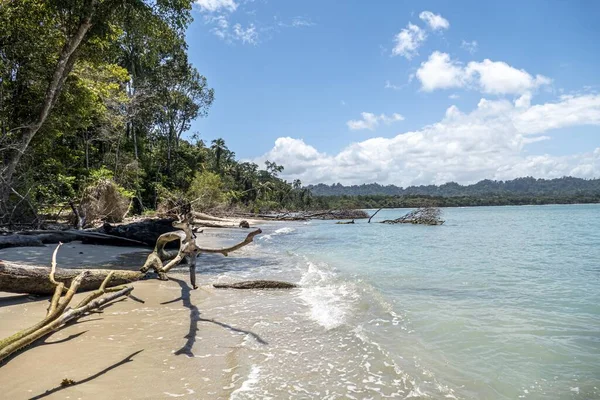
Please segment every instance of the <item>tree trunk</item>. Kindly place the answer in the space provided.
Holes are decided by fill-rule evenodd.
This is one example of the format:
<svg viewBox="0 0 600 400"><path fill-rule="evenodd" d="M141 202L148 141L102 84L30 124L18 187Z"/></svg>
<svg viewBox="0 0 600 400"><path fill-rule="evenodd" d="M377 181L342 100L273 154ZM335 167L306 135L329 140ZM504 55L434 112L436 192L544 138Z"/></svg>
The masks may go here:
<svg viewBox="0 0 600 400"><path fill-rule="evenodd" d="M135 160L138 160L138 154L137 137L135 128L134 123L135 122L131 121L131 133L133 138L133 142L134 150Z"/></svg>
<svg viewBox="0 0 600 400"><path fill-rule="evenodd" d="M213 284L213 288L228 289L288 289L297 288L298 286L292 283L280 281L264 280L254 280L252 281L246 281L238 282L230 284Z"/></svg>
<svg viewBox="0 0 600 400"><path fill-rule="evenodd" d="M0 202L5 205L9 196L14 174L22 156L25 152L31 141L45 121L56 102L61 92L65 81L74 66L76 59L76 51L80 45L92 24L91 20L95 9L96 0L87 0L85 7L85 15L81 18L79 26L74 35L68 38L62 49L51 80L46 90L46 93L37 118L24 128L20 142L16 144L16 149L8 154L2 178L2 189L0 192Z"/></svg>
<svg viewBox="0 0 600 400"><path fill-rule="evenodd" d="M0 249L14 247L21 247L42 246L46 244L65 243L77 240L81 240L84 244L94 244L124 246L133 246L144 247L148 246L145 242L123 237L109 235L101 232L70 230L65 231L53 230L42 230L40 231L27 231L4 235L0 235Z"/></svg>
<svg viewBox="0 0 600 400"><path fill-rule="evenodd" d="M33 266L0 260L0 292L20 293L24 293L40 295L52 295L55 290L55 286L49 279L50 267ZM86 291L98 289L109 272L114 272L113 276L108 285L110 287L130 283L144 278L145 274L138 271L118 270L95 269L90 271L80 286L79 291ZM86 269L56 269L56 280L64 283L68 287L73 279Z"/></svg>
<svg viewBox="0 0 600 400"><path fill-rule="evenodd" d="M163 218L161 219L148 219L127 224L113 225L106 223L100 228L94 231L117 237L119 237L145 243L148 246L154 247L155 244L160 235L170 232L176 231L178 229L173 227L174 218Z"/></svg>

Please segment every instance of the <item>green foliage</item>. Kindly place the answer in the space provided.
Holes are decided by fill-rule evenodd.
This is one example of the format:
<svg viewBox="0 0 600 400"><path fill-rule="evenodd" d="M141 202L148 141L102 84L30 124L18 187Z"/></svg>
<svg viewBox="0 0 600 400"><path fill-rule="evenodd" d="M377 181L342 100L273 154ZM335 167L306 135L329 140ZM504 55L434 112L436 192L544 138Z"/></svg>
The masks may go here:
<svg viewBox="0 0 600 400"><path fill-rule="evenodd" d="M193 202L194 209L201 210L207 210L223 204L226 200L226 196L223 192L223 184L220 176L212 172L204 171L196 173L188 191L187 190L186 197Z"/></svg>

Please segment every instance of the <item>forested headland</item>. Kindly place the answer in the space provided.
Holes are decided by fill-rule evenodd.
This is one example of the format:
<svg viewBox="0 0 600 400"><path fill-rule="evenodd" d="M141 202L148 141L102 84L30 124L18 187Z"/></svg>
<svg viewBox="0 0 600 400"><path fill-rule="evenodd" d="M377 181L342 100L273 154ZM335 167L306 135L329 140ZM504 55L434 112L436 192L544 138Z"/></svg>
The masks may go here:
<svg viewBox="0 0 600 400"><path fill-rule="evenodd" d="M523 205L594 203L600 203L600 179L584 179L572 177L565 177L554 179L538 179L530 177L504 181L483 180L471 185L462 185L452 182L441 185L433 185L411 186L404 188L393 185L368 184L345 186L338 183L330 185L320 184L307 186L315 197L313 203L326 208L344 207L355 208L389 208L418 207L428 204L440 207L472 206Z"/></svg>

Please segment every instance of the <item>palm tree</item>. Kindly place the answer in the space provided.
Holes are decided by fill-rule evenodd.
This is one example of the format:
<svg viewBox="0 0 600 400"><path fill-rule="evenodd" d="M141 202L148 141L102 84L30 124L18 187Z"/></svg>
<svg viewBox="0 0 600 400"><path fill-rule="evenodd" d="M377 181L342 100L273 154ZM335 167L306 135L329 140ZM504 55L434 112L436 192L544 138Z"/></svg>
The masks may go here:
<svg viewBox="0 0 600 400"><path fill-rule="evenodd" d="M215 168L217 173L220 173L220 165L221 159L224 153L228 150L223 139L219 138L211 141L211 150L213 150L215 159Z"/></svg>

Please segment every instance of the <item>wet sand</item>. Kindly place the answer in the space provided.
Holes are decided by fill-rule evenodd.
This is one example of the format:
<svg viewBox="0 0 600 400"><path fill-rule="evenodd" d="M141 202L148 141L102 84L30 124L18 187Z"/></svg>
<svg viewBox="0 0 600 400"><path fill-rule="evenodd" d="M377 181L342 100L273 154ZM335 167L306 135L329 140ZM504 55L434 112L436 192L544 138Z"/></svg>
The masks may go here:
<svg viewBox="0 0 600 400"><path fill-rule="evenodd" d="M152 280L133 283L133 295L145 303L128 298L109 304L101 312L88 315L56 332L9 360L0 370L0 397L14 399L45 398L94 399L203 398L230 398L242 393L248 385L253 345L261 346L266 341L252 330L256 323L236 315L236 295L231 291L214 289L211 285L216 278L198 275L199 290L190 290L185 269L171 274L171 281ZM137 265L148 254L148 249L116 248L68 243L59 252L58 262L61 267L72 267L84 265L107 266L129 264ZM49 298L36 298L32 296L0 293L0 337L6 337L39 321L45 314ZM46 265L54 246L11 249L0 252L0 258ZM201 245L215 247L227 244L216 235L203 235ZM66 378L76 381L74 385L63 388L60 382ZM78 294L71 303L75 304L86 294Z"/></svg>
<svg viewBox="0 0 600 400"><path fill-rule="evenodd" d="M42 342L19 354L0 369L0 385L3 398L17 399L40 398L49 393L49 398L96 399L112 398L129 399L177 397L198 398L228 398L236 388L236 380L246 375L240 368L239 349L247 334L244 327L229 325L217 308L222 304L217 290L210 287L206 281L198 290L190 291L184 276L176 276L168 283L153 280L135 283L133 295L145 301L144 305L128 298L105 307L101 313L93 313L51 335ZM28 296L11 296L0 297L0 336L5 337L36 322L45 314L47 300L30 300ZM75 380L76 385L65 388L59 386L64 378ZM78 295L74 302L85 295Z"/></svg>

